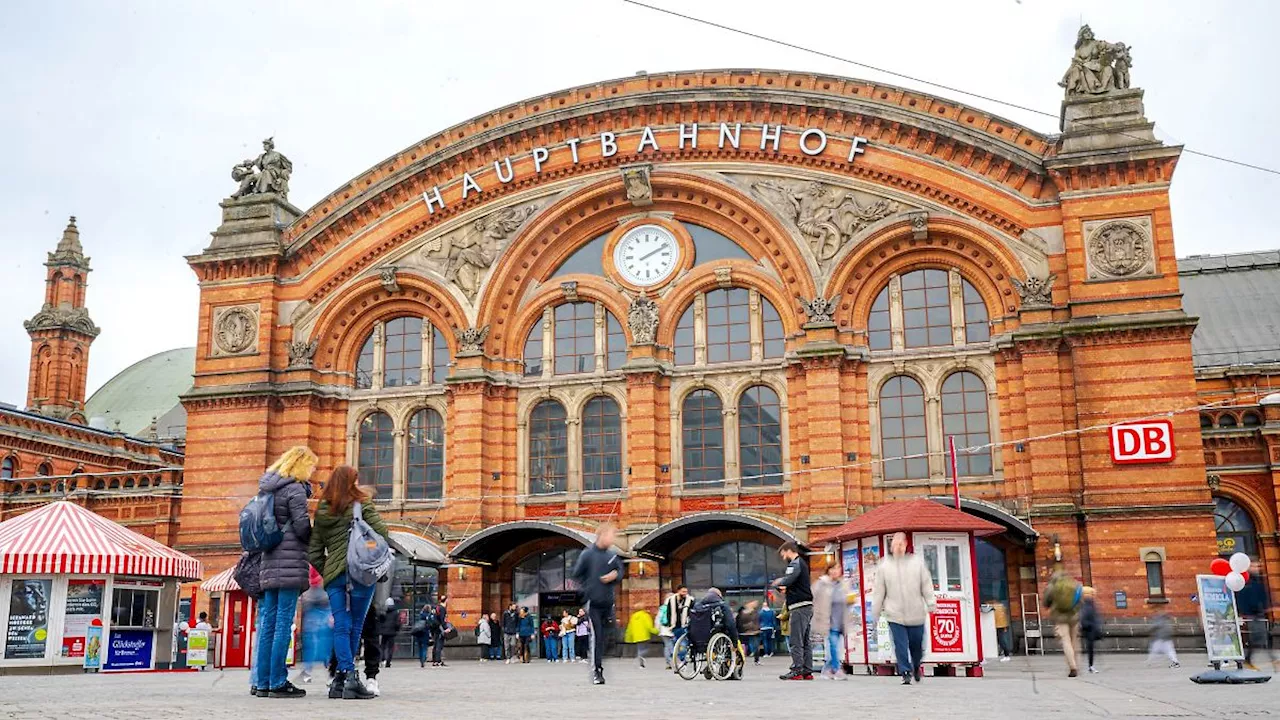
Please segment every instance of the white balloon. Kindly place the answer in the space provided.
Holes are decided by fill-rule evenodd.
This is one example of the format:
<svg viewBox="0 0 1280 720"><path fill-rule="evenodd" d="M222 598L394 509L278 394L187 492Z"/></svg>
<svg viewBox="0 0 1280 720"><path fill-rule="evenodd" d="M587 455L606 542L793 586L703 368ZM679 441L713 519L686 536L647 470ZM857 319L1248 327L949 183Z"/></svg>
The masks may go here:
<svg viewBox="0 0 1280 720"><path fill-rule="evenodd" d="M1249 570L1251 562L1248 555L1241 552L1237 552L1230 557L1229 561L1232 571L1239 573L1243 573Z"/></svg>
<svg viewBox="0 0 1280 720"><path fill-rule="evenodd" d="M1235 592L1241 591L1245 586L1245 581L1242 574L1233 571L1226 576L1225 583L1229 589Z"/></svg>

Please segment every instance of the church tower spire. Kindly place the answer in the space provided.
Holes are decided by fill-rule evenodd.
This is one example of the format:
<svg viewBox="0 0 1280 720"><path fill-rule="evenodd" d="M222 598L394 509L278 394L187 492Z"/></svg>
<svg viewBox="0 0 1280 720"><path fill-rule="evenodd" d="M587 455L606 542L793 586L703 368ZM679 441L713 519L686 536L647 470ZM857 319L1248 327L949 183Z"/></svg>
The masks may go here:
<svg viewBox="0 0 1280 720"><path fill-rule="evenodd" d="M89 259L84 256L75 219L72 215L55 250L48 254L45 298L42 308L34 317L24 323L32 342L27 405L28 409L48 416L84 423L84 408L89 347L100 331L90 318L85 304Z"/></svg>

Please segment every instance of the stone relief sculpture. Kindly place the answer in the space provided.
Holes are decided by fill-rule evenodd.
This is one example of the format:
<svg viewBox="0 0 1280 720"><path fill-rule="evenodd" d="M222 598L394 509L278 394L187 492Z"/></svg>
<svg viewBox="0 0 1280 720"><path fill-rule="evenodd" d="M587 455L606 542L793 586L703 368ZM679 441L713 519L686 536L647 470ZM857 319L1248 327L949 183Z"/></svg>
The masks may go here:
<svg viewBox="0 0 1280 720"><path fill-rule="evenodd" d="M809 323L834 323L833 317L837 310L839 294L828 299L818 297L808 300L798 297L802 309L805 313Z"/></svg>
<svg viewBox="0 0 1280 720"><path fill-rule="evenodd" d="M312 367L315 354L318 348L318 341L294 341L289 343L288 348L289 368L307 368Z"/></svg>
<svg viewBox="0 0 1280 720"><path fill-rule="evenodd" d="M483 345L489 332L489 324L476 328L455 328L455 337L459 344L458 356L479 354L483 352Z"/></svg>
<svg viewBox="0 0 1280 720"><path fill-rule="evenodd" d="M1122 279L1155 274L1153 263L1153 248L1149 230L1150 218L1140 218L1085 222L1084 228L1086 235L1086 259L1089 279Z"/></svg>
<svg viewBox="0 0 1280 720"><path fill-rule="evenodd" d="M292 170L292 163L281 153L275 150L273 138L268 138L262 141L263 151L256 159L247 159L233 167L232 178L240 183L232 198L241 198L249 195L273 193L287 199L289 189L288 184Z"/></svg>
<svg viewBox="0 0 1280 720"><path fill-rule="evenodd" d="M389 266L379 269L380 285L390 293L397 293L401 291L401 287L398 282L397 277L398 268L393 266Z"/></svg>
<svg viewBox="0 0 1280 720"><path fill-rule="evenodd" d="M644 295L640 295L631 302L627 315L628 325L632 335L633 341L636 345L649 345L655 342L659 319L658 306L654 300Z"/></svg>
<svg viewBox="0 0 1280 720"><path fill-rule="evenodd" d="M513 234L538 209L534 204L522 207L505 208L475 220L471 225L428 242L421 252L423 259L436 269L449 281L455 284L469 300L474 301L486 273L506 246Z"/></svg>
<svg viewBox="0 0 1280 720"><path fill-rule="evenodd" d="M1103 94L1111 91L1128 89L1130 85L1131 49L1122 43L1108 43L1096 39L1090 27L1086 24L1079 31L1071 64L1058 84L1066 90L1066 96Z"/></svg>
<svg viewBox="0 0 1280 720"><path fill-rule="evenodd" d="M807 240L820 265L826 265L860 229L899 211L899 203L886 199L878 199L866 206L860 204L851 192L843 191L815 181L784 181L764 180L753 183L751 187L780 209L784 210Z"/></svg>
<svg viewBox="0 0 1280 720"><path fill-rule="evenodd" d="M652 191L650 179L650 167L646 165L625 167L621 169L627 200L633 205L639 207L652 205Z"/></svg>
<svg viewBox="0 0 1280 720"><path fill-rule="evenodd" d="M1056 278L1055 274L1050 273L1044 278L1029 276L1025 282L1019 280L1015 277L1009 277L1020 297L1024 308L1051 306L1052 302L1051 290Z"/></svg>
<svg viewBox="0 0 1280 720"><path fill-rule="evenodd" d="M213 342L215 355L235 355L245 353L252 350L257 340L258 324L257 314L252 306L235 306L233 307L215 309L215 317L213 325Z"/></svg>

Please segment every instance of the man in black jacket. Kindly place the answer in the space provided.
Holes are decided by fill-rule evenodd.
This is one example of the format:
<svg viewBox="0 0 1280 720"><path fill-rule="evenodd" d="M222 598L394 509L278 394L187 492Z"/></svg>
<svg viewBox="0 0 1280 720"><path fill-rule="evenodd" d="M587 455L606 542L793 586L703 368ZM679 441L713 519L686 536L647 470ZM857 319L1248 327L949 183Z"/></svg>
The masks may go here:
<svg viewBox="0 0 1280 720"><path fill-rule="evenodd" d="M502 616L501 621L505 662L509 663L518 661L518 652L519 612L517 603L512 602Z"/></svg>
<svg viewBox="0 0 1280 720"><path fill-rule="evenodd" d="M785 574L773 582L773 586L783 589L790 622L790 650L792 662L789 672L779 676L784 680L813 680L813 657L810 633L813 614L813 597L807 560L800 554L798 546L793 542L787 542L780 547L779 554L788 564Z"/></svg>
<svg viewBox="0 0 1280 720"><path fill-rule="evenodd" d="M598 529L595 543L580 554L573 570L573 579L577 582L586 601L591 631L591 648L593 668L592 681L595 685L604 685L603 658L607 641L613 635L615 626L614 616L615 590L623 575L623 567L617 552L612 549L616 534L615 528L610 523L602 523Z"/></svg>

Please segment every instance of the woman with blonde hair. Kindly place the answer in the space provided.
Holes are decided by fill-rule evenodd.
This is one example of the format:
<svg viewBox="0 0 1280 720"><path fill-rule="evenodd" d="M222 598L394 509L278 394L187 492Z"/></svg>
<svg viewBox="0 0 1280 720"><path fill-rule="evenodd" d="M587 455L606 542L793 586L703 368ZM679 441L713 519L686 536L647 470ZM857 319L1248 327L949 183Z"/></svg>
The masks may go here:
<svg viewBox="0 0 1280 720"><path fill-rule="evenodd" d="M257 662L257 696L273 698L301 698L307 693L288 681L286 661L298 598L309 586L308 546L312 529L306 504L313 491L309 482L318 461L317 456L306 446L297 446L288 450L269 468L259 481L259 495L273 495L275 520L284 533L281 542L263 552L260 576L263 594L259 602Z"/></svg>
<svg viewBox="0 0 1280 720"><path fill-rule="evenodd" d="M355 506L359 504L362 519L384 539L389 539L389 531L370 500L370 495L358 485L358 471L351 466L341 465L334 469L323 489L315 517L315 527L310 540L309 557L311 563L321 574L324 587L329 597L334 620L333 641L337 664L337 672L329 690L329 698L370 699L376 696L361 681L354 662L359 647L361 632L374 592L375 587L358 584L348 577L347 550L351 534Z"/></svg>

